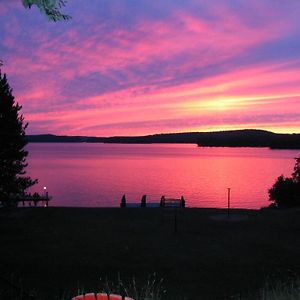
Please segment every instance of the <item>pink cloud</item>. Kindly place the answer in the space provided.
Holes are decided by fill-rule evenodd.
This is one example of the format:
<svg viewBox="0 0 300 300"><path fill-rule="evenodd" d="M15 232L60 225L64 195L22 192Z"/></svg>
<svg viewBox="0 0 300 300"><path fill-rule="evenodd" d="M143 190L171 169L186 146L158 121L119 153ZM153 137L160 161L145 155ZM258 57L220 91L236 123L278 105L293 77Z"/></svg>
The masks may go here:
<svg viewBox="0 0 300 300"><path fill-rule="evenodd" d="M256 66L234 71L186 84L181 84L174 87L162 87L156 86L147 93L143 93L145 87L130 88L114 92L108 92L102 95L79 99L75 106L61 105L59 112L39 113L28 113L28 120L33 124L48 120L51 124L51 132L68 134L97 135L134 134L143 134L158 131L169 132L173 130L182 131L233 128L250 128L256 127L284 131L276 122L287 128L300 129L296 121L275 118L271 119L269 116L277 112L289 115L295 111L300 111L300 86L293 83L298 80L300 73L296 68L283 69L281 64L273 65ZM33 90L28 93L34 96L30 103L35 103L39 107L39 96L42 91ZM169 124L169 119L176 119L178 127ZM278 86L278 78L283 78L284 75L284 86ZM254 118L250 120L249 115L256 115L261 116L259 121ZM190 120L198 120L197 116L201 116L199 120L190 125ZM39 130L49 130L46 125L42 128L40 124ZM289 81L293 84L292 88L289 87ZM267 85L267 89L258 89ZM262 121L265 115L265 122ZM127 124L125 128L123 124Z"/></svg>
<svg viewBox="0 0 300 300"><path fill-rule="evenodd" d="M32 71L43 71L60 70L62 78L69 79L77 75L86 75L92 72L106 72L112 69L121 69L133 65L143 65L158 60L166 60L180 55L191 56L192 60L186 58L183 67L189 68L191 65L204 66L211 63L219 62L236 55L257 44L277 38L290 24L283 27L279 30L274 30L274 23L270 23L266 20L265 24L259 31L244 24L243 19L228 12L224 17L224 11L217 15L217 20L212 22L194 17L185 13L177 12L170 20L158 21L150 21L142 20L136 26L134 32L119 28L110 30L102 24L94 26L94 35L82 35L72 29L57 37L48 37L42 29L36 32L33 37L41 41L41 46L33 52L27 63ZM18 72L21 76L23 72L17 68L17 63L11 67L11 71ZM23 49L19 49L18 53L21 57ZM179 64L179 70L183 64Z"/></svg>
<svg viewBox="0 0 300 300"><path fill-rule="evenodd" d="M4 46L13 50L6 54L6 70L16 78L16 96L21 99L27 118L31 123L34 132L51 132L61 134L89 134L93 135L138 134L160 131L168 132L176 129L185 131L224 127L255 126L275 128L278 121L266 117L266 122L248 119L247 115L252 114L268 116L278 110L288 114L300 108L299 101L300 97L298 61L293 60L281 62L258 63L222 68L227 63L234 60L240 55L251 55L251 51L256 47L277 40L293 29L295 22L293 15L289 21L277 21L278 13L260 5L265 14L259 16L260 27L252 26L243 16L235 13L224 6L217 6L213 13L213 18L200 18L190 13L177 11L164 20L140 19L133 29L113 28L108 24L98 24L93 27L91 34L86 34L73 28L52 35L43 28L35 30L30 37L26 49L12 38L20 33L20 26L16 20L6 26L7 37L4 41ZM92 91L88 89L92 74L95 78L106 77L108 82L116 82L117 89L100 86ZM71 90L80 84L87 94L79 96ZM281 121L283 127L298 128L296 122ZM202 74L193 75L195 69L204 70ZM210 66L220 66L220 71L216 71ZM81 82L71 82L79 78L83 78ZM211 74L206 70L212 68Z"/></svg>

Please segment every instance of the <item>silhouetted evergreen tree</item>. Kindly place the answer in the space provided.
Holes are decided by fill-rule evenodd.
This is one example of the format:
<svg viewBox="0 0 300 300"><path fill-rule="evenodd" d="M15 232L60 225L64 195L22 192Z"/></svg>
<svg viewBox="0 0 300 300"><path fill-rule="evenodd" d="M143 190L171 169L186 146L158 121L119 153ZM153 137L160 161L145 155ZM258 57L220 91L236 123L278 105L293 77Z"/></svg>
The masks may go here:
<svg viewBox="0 0 300 300"><path fill-rule="evenodd" d="M269 200L273 202L277 207L285 207L300 206L300 158L296 158L296 164L295 162L294 172L292 173L292 177L285 177L282 175L278 177L275 183L269 191Z"/></svg>
<svg viewBox="0 0 300 300"><path fill-rule="evenodd" d="M25 130L28 124L24 122L24 117L18 113L22 107L17 103L16 103L12 94L12 90L7 82L6 75L2 76L0 72L0 202L5 206L14 206L18 203L16 200L24 195L27 188L35 184L38 180L33 180L29 177L24 176L26 173L25 169L27 165L26 159L28 152L23 149L27 143L25 136Z"/></svg>

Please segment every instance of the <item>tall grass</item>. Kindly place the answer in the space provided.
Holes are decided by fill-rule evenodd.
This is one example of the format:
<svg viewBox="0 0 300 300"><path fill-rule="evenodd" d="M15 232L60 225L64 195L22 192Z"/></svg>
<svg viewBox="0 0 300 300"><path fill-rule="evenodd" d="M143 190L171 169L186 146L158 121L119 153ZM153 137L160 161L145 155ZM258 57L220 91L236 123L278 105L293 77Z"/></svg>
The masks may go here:
<svg viewBox="0 0 300 300"><path fill-rule="evenodd" d="M102 292L110 294L117 294L129 297L135 300L159 300L170 299L167 295L166 291L163 286L163 279L158 279L155 273L148 276L146 282L142 280L138 280L134 277L128 280L122 280L120 275L118 274L116 280L100 279L100 284L97 290L92 291L90 290L86 291L82 288L77 290L77 295L81 294L85 294L85 292ZM258 291L247 297L239 296L230 297L231 300L300 300L300 278L289 278L285 281L267 280L264 286ZM11 286L9 289L4 290L0 288L0 299L11 300L43 300L36 297L34 292L29 293ZM65 292L64 294L56 297L52 300L71 300L75 295L69 292ZM181 300L180 295L175 299Z"/></svg>
<svg viewBox="0 0 300 300"><path fill-rule="evenodd" d="M102 292L109 294L116 294L129 297L135 300L163 300L165 295L166 295L166 291L163 287L163 279L157 279L156 273L149 275L146 281L142 280L138 280L134 277L126 281L122 280L119 273L116 280L108 280L107 278L104 280L100 279L100 283L98 288L94 290L86 290L83 288L78 288L75 294L70 292L71 291L66 291L60 295L57 295L54 300L71 300L71 298L77 295L93 292L97 293ZM11 280L9 280L6 287L4 289L0 284L0 300L43 300L36 296L37 293L33 291L29 292L24 290L23 289L21 284L17 284Z"/></svg>
<svg viewBox="0 0 300 300"><path fill-rule="evenodd" d="M21 279L17 277L13 274L9 275L5 274L0 274L0 300L34 300L36 299L34 290L28 291L23 287L23 283Z"/></svg>
<svg viewBox="0 0 300 300"><path fill-rule="evenodd" d="M134 277L128 281L122 280L119 273L116 281L102 280L100 278L100 291L110 294L117 294L127 296L136 300L162 300L166 294L166 291L163 286L163 279L158 279L155 273L149 275L145 283L144 281L138 280Z"/></svg>
<svg viewBox="0 0 300 300"><path fill-rule="evenodd" d="M293 278L289 277L285 281L272 279L267 279L263 287L257 291L249 293L248 296L244 296L238 295L228 298L234 300L300 300L300 280L297 276Z"/></svg>
<svg viewBox="0 0 300 300"><path fill-rule="evenodd" d="M265 286L260 290L259 296L259 300L300 300L300 279L295 279L297 280L290 280L286 282L277 282L274 284L267 282Z"/></svg>

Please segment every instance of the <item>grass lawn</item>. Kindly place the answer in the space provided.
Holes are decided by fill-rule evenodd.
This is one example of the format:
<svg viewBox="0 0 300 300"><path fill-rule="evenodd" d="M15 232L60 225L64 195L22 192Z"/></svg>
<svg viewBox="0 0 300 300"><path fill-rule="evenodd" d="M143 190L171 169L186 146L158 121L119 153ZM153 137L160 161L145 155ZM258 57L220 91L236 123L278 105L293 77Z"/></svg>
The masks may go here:
<svg viewBox="0 0 300 300"><path fill-rule="evenodd" d="M78 288L88 291L98 291L101 285L100 278L115 282L119 273L124 282L135 277L138 285L144 285L149 275L155 273L158 280L163 278L166 295L163 299L222 299L233 296L253 294L265 284L266 279L270 277L285 280L292 275L300 276L300 210L279 211L275 210L233 210L231 220L227 220L225 211L214 209L180 209L177 214L178 232L175 232L174 219L174 210L158 209L79 208L21 208L9 213L0 210L0 264L1 272L0 287L4 290L8 289L8 285L4 280L14 281L21 279L25 291L35 291L39 300L57 299L59 295L65 292L75 295Z"/></svg>

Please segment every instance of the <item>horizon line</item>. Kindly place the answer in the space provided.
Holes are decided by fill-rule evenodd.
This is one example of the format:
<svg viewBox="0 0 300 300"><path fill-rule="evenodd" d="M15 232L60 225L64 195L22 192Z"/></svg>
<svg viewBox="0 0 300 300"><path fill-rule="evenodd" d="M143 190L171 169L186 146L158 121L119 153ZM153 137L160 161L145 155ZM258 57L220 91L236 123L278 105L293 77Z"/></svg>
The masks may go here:
<svg viewBox="0 0 300 300"><path fill-rule="evenodd" d="M284 133L280 132L276 132L269 130L253 128L246 128L242 129L229 129L221 130L201 131L193 131L173 132L165 132L148 134L140 135L118 135L104 136L100 136L92 135L94 136L88 135L70 135L60 134L46 133L26 134L26 136L37 136L48 135L57 136L78 137L88 137L105 138L126 137L142 137L160 135L180 134L201 133L208 133L223 132L244 131L259 131L268 132L274 134L286 134L291 135L296 134L300 134L300 132L294 132L290 133L286 132Z"/></svg>

